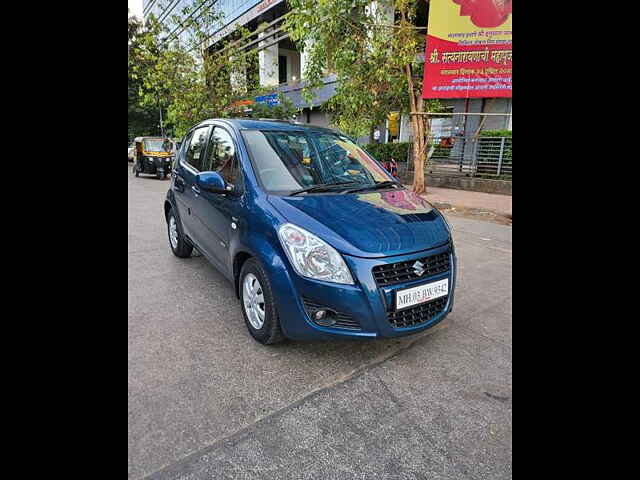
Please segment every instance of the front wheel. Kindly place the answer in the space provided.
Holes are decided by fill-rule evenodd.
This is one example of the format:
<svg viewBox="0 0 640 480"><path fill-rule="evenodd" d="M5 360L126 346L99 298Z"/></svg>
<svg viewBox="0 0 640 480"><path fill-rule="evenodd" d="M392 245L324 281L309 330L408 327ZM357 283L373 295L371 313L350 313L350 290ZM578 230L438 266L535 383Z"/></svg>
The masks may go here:
<svg viewBox="0 0 640 480"><path fill-rule="evenodd" d="M172 209L169 212L167 220L169 242L173 254L180 258L186 258L190 257L193 249L193 246L187 243L178 221Z"/></svg>
<svg viewBox="0 0 640 480"><path fill-rule="evenodd" d="M262 266L254 257L244 263L240 275L240 293L243 317L249 332L255 340L266 345L278 343L284 340L284 336L281 331L279 319L274 298L268 277Z"/></svg>

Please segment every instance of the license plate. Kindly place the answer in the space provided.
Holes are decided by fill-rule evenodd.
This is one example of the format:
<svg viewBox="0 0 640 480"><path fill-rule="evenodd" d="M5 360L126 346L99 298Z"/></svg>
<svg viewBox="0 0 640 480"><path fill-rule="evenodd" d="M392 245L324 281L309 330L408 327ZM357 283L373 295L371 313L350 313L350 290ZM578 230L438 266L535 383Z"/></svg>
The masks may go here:
<svg viewBox="0 0 640 480"><path fill-rule="evenodd" d="M412 306L430 301L448 294L448 278L442 280L406 289L400 290L396 292L396 310L404 309Z"/></svg>

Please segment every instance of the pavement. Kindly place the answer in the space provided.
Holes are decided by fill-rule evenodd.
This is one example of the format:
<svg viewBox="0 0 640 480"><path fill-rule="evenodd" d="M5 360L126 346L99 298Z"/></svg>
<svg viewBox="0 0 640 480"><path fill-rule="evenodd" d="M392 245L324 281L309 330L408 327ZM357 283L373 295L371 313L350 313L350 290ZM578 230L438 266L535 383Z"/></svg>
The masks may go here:
<svg viewBox="0 0 640 480"><path fill-rule="evenodd" d="M144 176L135 179L128 166L128 479L362 479L506 479L512 477L512 413L511 226L447 215L452 225L459 262L459 275L453 312L440 324L424 333L399 339L313 343L286 342L272 347L259 345L248 335L231 285L202 256L178 260L169 249L162 207L170 181Z"/></svg>
<svg viewBox="0 0 640 480"><path fill-rule="evenodd" d="M495 194L437 187L427 186L426 193L422 196L439 209L454 216L460 216L491 221L502 224L511 225L512 219L512 196L508 195ZM410 184L405 186L410 189Z"/></svg>
<svg viewBox="0 0 640 480"><path fill-rule="evenodd" d="M504 215L512 216L512 196L508 195L495 194L454 189L427 186L426 198L431 201L437 203L442 203L469 208L484 209Z"/></svg>

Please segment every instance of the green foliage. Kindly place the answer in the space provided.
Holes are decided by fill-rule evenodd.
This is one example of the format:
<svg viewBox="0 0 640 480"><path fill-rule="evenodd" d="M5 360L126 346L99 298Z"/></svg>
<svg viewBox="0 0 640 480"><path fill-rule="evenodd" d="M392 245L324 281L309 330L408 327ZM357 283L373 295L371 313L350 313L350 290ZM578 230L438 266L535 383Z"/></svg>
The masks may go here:
<svg viewBox="0 0 640 480"><path fill-rule="evenodd" d="M141 79L134 74L133 66L138 63L137 49L139 44L139 37L142 33L142 24L134 17L129 17L128 22L128 45L129 49L128 62L128 138L133 138L137 136L152 135L159 134L158 123L158 112L152 108L140 105L141 99L139 95L139 90L141 86Z"/></svg>
<svg viewBox="0 0 640 480"><path fill-rule="evenodd" d="M411 149L412 143L408 142L396 142L392 143L380 144L371 143L362 147L379 161L387 161L393 158L398 162L403 162L407 161L409 149Z"/></svg>
<svg viewBox="0 0 640 480"><path fill-rule="evenodd" d="M254 118L285 119L290 119L300 111L295 108L292 101L282 94L278 94L279 105L270 106L265 103L255 103L251 105L251 112L249 112L249 117Z"/></svg>
<svg viewBox="0 0 640 480"><path fill-rule="evenodd" d="M321 86L328 72L336 75L336 95L323 106L331 116L333 124L352 136L362 136L373 131L374 126L383 124L389 112L398 110L401 114L409 112L441 111L442 106L437 100L425 102L422 98L423 62L420 58L425 46L425 29L417 23L417 6L426 7L421 0L287 0L292 10L284 25L291 38L306 53L307 65L302 75L306 83L301 94L309 102L312 97L312 90ZM424 164L428 145L429 125L424 116L412 115L411 122L413 133L414 191L424 193Z"/></svg>
<svg viewBox="0 0 640 480"><path fill-rule="evenodd" d="M433 151L431 155L431 158L448 158L451 153L453 147L449 146L443 146L438 143L439 144L435 144Z"/></svg>
<svg viewBox="0 0 640 480"><path fill-rule="evenodd" d="M304 48L307 58L307 68L302 73L307 83L303 91L303 97L309 102L312 97L312 90L322 85L324 76L331 71L337 76L336 94L324 107L331 115L332 121L338 128L353 136L362 136L370 133L375 125L383 124L389 111L406 112L409 107L406 65L410 65L416 71L420 69L417 54L424 44L424 33L415 29L411 22L415 18L416 0L380 0L374 3L379 7L371 11L371 0L289 0L292 12L285 22L285 27L293 41ZM415 74L416 89L421 90L422 77ZM394 20L394 11L405 12L405 21L396 14Z"/></svg>
<svg viewBox="0 0 640 480"><path fill-rule="evenodd" d="M512 131L510 130L486 130L481 132L480 132L479 136L484 137L512 137Z"/></svg>
<svg viewBox="0 0 640 480"><path fill-rule="evenodd" d="M210 51L204 48L209 42L209 32L223 26L223 14L219 11L217 3L207 5L203 0L199 0L182 9L179 15L172 15L168 22L161 24L154 18L150 17L135 49L136 63L133 68L134 74L141 82L139 93L141 106L163 111L166 124L174 136L182 137L190 127L206 119L233 116L236 112L230 107L237 98L250 96L257 84L257 53L239 49L250 33L247 28L238 27L223 41L217 45L218 50ZM179 38L170 33L177 30L184 30Z"/></svg>

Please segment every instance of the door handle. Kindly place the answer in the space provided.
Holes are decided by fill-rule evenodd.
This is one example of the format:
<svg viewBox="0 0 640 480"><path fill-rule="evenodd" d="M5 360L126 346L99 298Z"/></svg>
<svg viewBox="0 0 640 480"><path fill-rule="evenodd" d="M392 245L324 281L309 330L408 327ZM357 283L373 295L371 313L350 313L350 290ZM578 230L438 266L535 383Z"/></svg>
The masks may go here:
<svg viewBox="0 0 640 480"><path fill-rule="evenodd" d="M195 185L193 185L192 188L191 188L196 197L200 195L200 189Z"/></svg>

